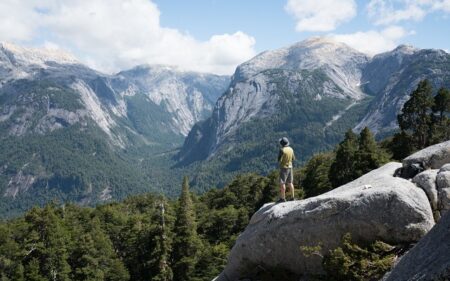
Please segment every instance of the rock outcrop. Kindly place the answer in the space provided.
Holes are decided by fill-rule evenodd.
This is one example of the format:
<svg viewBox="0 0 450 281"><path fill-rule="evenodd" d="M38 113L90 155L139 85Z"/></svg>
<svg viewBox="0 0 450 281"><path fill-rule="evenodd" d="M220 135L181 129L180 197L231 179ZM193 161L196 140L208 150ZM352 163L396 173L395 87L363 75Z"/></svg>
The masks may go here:
<svg viewBox="0 0 450 281"><path fill-rule="evenodd" d="M260 268L282 268L300 275L307 273L316 274L322 272L322 258L329 250L338 247L342 236L349 232L356 241L365 242L372 242L376 240L382 240L389 243L409 243L417 241L433 227L434 221L431 207L425 192L410 181L394 176L395 171L401 167L401 163L389 163L384 166L365 175L354 181L322 195L304 200L277 204L267 204L254 214L248 226L238 239L229 256L229 260L225 269L216 280L221 281L239 280L240 278L254 274ZM317 254L309 255L305 252L306 247L317 247L321 248Z"/></svg>
<svg viewBox="0 0 450 281"><path fill-rule="evenodd" d="M450 213L445 214L439 222L439 223L404 256L401 259L385 280L388 281L427 281L450 280Z"/></svg>
<svg viewBox="0 0 450 281"><path fill-rule="evenodd" d="M411 178L417 174L417 171L427 169L439 169L445 165L445 164L450 163L450 141L446 141L426 148L415 153L411 155L403 160L403 165L401 175L406 178Z"/></svg>
<svg viewBox="0 0 450 281"><path fill-rule="evenodd" d="M427 170L420 173L415 176L411 181L424 190L428 198L433 211L434 217L436 221L440 219L440 211L441 207L437 205L439 201L438 196L438 191L436 183L436 178L438 174L439 170L435 169L430 169L432 170Z"/></svg>
<svg viewBox="0 0 450 281"><path fill-rule="evenodd" d="M446 141L429 147L419 151L411 155L403 160L403 165L399 174L407 179L413 176L412 181L414 183L425 191L427 195L434 213L435 220L438 221L443 214L450 209L450 141Z"/></svg>

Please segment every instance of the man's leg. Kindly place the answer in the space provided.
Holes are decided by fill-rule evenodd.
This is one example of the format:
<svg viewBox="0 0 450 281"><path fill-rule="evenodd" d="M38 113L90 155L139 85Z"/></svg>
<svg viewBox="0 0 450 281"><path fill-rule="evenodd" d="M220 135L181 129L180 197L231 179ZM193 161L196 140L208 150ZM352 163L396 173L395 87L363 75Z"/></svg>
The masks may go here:
<svg viewBox="0 0 450 281"><path fill-rule="evenodd" d="M286 188L284 183L282 181L280 184L280 199L285 200L285 196Z"/></svg>
<svg viewBox="0 0 450 281"><path fill-rule="evenodd" d="M294 187L293 183L288 183L289 192L290 192L292 196L292 200L296 199L295 198L294 191Z"/></svg>
<svg viewBox="0 0 450 281"><path fill-rule="evenodd" d="M293 179L293 169L291 168L290 167L287 181L288 189L289 187L289 192L290 192L292 196L292 200L295 200L294 190Z"/></svg>

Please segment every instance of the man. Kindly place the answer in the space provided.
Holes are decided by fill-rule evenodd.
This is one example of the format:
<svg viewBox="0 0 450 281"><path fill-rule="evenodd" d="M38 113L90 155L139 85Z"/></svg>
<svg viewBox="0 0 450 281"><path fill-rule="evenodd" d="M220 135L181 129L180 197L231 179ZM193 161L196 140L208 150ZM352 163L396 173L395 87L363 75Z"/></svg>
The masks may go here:
<svg viewBox="0 0 450 281"><path fill-rule="evenodd" d="M292 172L293 165L292 163L295 158L293 149L289 145L288 138L284 137L279 140L281 146L278 157L278 161L280 169L280 199L276 202L278 203L282 202L286 202L286 195L285 197L286 189L286 183L292 195L292 200L294 200L293 170Z"/></svg>

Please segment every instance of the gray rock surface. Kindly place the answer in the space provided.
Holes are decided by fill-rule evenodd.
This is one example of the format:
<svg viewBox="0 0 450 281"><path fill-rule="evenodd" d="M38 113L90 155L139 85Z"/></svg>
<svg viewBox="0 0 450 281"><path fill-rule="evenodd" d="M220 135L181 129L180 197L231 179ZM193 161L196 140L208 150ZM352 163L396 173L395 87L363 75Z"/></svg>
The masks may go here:
<svg viewBox="0 0 450 281"><path fill-rule="evenodd" d="M438 190L438 199L439 203L438 204L441 211L441 215L448 210L450 210L450 171L444 171L438 173L436 179L437 186Z"/></svg>
<svg viewBox="0 0 450 281"><path fill-rule="evenodd" d="M351 233L352 237L358 241L371 242L377 240L382 240L389 243L407 243L417 241L433 227L434 223L431 207L424 191L407 180L393 176L395 171L400 167L401 163L389 163L384 166L367 174L352 182L322 195L304 200L277 204L267 204L254 214L248 226L238 239L230 254L226 268L216 280L221 281L237 280L250 274L258 268L283 268L298 274L322 272L321 261L324 254L338 246L342 237L346 233ZM305 251L305 246L320 246L320 252L309 256Z"/></svg>
<svg viewBox="0 0 450 281"><path fill-rule="evenodd" d="M450 171L450 163L444 165L440 168L439 172Z"/></svg>
<svg viewBox="0 0 450 281"><path fill-rule="evenodd" d="M405 255L393 269L386 280L389 281L427 281L450 280L450 213L448 213L442 217L438 224Z"/></svg>
<svg viewBox="0 0 450 281"><path fill-rule="evenodd" d="M415 153L411 155L403 160L403 169L407 171L408 170L413 168L413 165L417 164L426 169L440 169L444 165L450 162L450 141L446 141L426 148ZM401 174L409 174L404 172Z"/></svg>
<svg viewBox="0 0 450 281"><path fill-rule="evenodd" d="M427 170L415 176L412 181L414 183L424 190L427 195L433 210L437 210L438 208L438 193L436 183L436 179L438 172L437 168L432 170Z"/></svg>

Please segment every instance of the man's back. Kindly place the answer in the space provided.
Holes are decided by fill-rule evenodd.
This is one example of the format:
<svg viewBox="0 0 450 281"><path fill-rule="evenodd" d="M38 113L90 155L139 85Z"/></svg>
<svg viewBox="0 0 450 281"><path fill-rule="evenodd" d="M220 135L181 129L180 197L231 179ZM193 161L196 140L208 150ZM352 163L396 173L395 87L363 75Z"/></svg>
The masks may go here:
<svg viewBox="0 0 450 281"><path fill-rule="evenodd" d="M280 168L292 168L292 163L295 158L294 152L292 148L288 146L287 146L280 148L280 151L278 159L280 166Z"/></svg>

